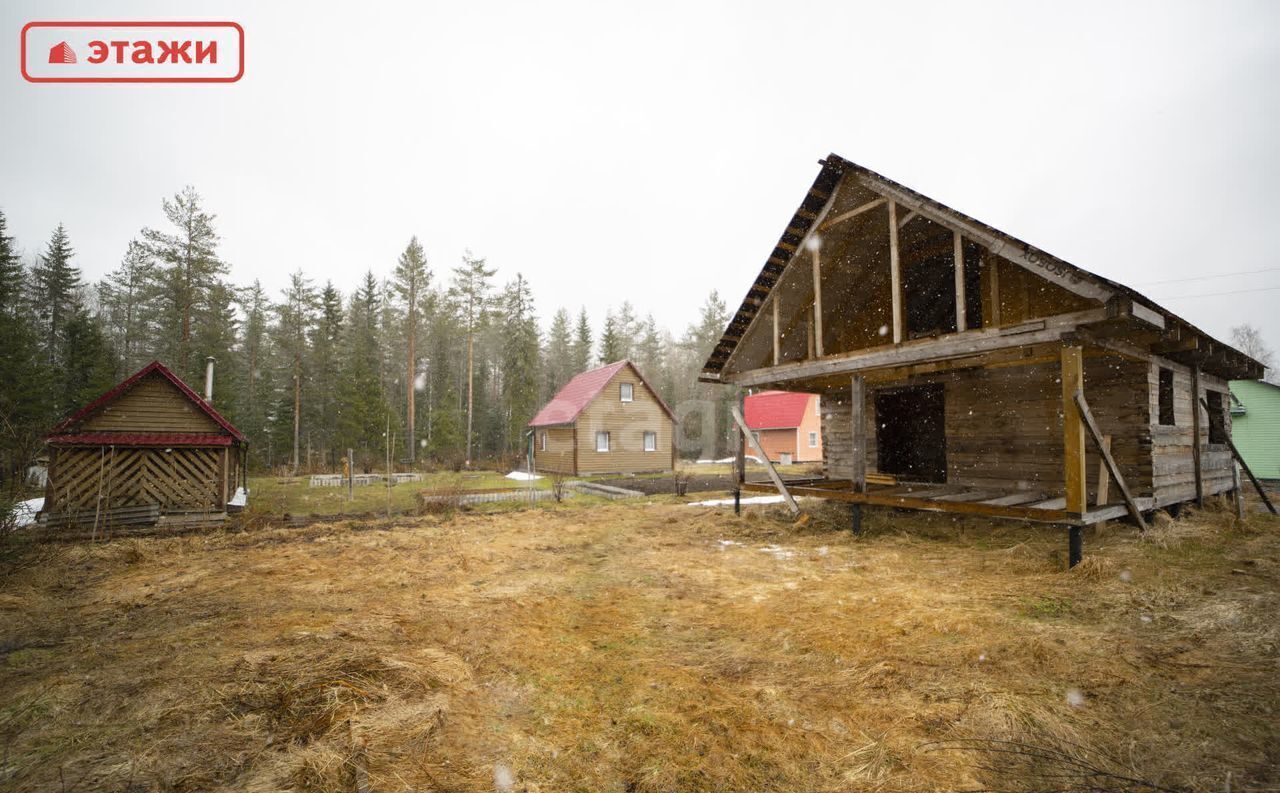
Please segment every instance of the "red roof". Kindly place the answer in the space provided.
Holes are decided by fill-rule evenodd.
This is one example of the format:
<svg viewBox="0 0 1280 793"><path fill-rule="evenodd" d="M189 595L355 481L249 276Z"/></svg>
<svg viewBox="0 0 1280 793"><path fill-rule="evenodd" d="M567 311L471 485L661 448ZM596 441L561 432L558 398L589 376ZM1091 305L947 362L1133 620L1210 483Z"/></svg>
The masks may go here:
<svg viewBox="0 0 1280 793"><path fill-rule="evenodd" d="M230 436L218 434L180 433L91 432L53 435L45 439L52 444L71 445L166 446L232 446L233 440Z"/></svg>
<svg viewBox="0 0 1280 793"><path fill-rule="evenodd" d="M596 397L607 384L622 368L630 366L644 387L648 389L665 412L674 420L675 415L634 365L624 360L578 374L562 387L527 425L532 427L568 424L574 422L578 416Z"/></svg>
<svg viewBox="0 0 1280 793"><path fill-rule="evenodd" d="M792 428L800 426L810 399L813 395L808 393L777 391L766 391L746 397L744 401L744 418L749 428L754 430Z"/></svg>
<svg viewBox="0 0 1280 793"><path fill-rule="evenodd" d="M55 438L101 438L105 433L76 434L68 432L111 402L120 397L142 379L153 373L161 375L173 384L191 401L224 430L237 442L247 442L246 437L174 373L158 361L154 361L56 425L46 440L59 443L82 442L55 440ZM126 437L166 437L171 438L220 437L224 436L195 433L181 433L162 435L127 433L109 433ZM177 442L163 441L154 444L147 442L132 444L126 441L117 441L115 445L183 445ZM199 445L230 445L227 441ZM99 444L105 441L93 440L87 442Z"/></svg>

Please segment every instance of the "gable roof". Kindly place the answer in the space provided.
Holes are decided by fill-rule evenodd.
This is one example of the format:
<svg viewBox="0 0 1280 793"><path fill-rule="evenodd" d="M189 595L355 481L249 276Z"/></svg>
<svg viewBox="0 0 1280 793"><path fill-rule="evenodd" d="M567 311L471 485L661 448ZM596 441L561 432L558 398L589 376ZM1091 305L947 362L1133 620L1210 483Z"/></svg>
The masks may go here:
<svg viewBox="0 0 1280 793"><path fill-rule="evenodd" d="M174 373L158 361L153 361L53 427L46 441L53 443L70 443L101 442L106 435L120 436L117 440L107 441L123 445L182 445L185 441L189 446L197 438L208 438L208 433L167 433L160 435L129 433L78 433L72 432L82 423L122 396L148 376L156 374L167 380L233 439L242 443L247 441L246 437ZM220 442L207 445L222 445ZM88 441L91 437L99 440Z"/></svg>
<svg viewBox="0 0 1280 793"><path fill-rule="evenodd" d="M749 428L754 430L765 429L785 429L799 427L813 395L809 393L772 390L750 395L744 399L744 418Z"/></svg>
<svg viewBox="0 0 1280 793"><path fill-rule="evenodd" d="M720 374L792 260L800 250L811 230L822 222L831 200L844 179L849 179L924 216L956 231L1001 257L1035 272L1041 276L1076 292L1105 302L1118 297L1163 317L1165 329L1203 340L1207 348L1229 359L1236 373L1222 372L1223 376L1236 377L1245 370L1260 378L1264 370L1262 364L1234 348L1219 341L1131 288L1078 267L866 168L832 153L819 162L822 168L725 331L705 362L700 380L720 383Z"/></svg>
<svg viewBox="0 0 1280 793"><path fill-rule="evenodd" d="M626 359L599 368L583 372L570 379L535 416L527 425L531 427L567 424L574 422L584 409L594 400L613 377L624 367L630 367L645 388L649 391L660 406L675 421L675 415L644 377L636 366Z"/></svg>

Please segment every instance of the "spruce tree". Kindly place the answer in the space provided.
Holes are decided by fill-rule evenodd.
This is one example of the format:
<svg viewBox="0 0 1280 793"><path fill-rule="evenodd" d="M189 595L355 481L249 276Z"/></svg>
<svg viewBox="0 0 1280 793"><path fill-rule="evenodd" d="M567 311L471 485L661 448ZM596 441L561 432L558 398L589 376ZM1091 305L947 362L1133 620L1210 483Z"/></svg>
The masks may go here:
<svg viewBox="0 0 1280 793"><path fill-rule="evenodd" d="M333 453L338 406L335 396L340 366L341 345L344 328L344 315L341 295L331 281L327 281L320 294L318 321L312 333L312 364L309 379L312 393L311 408L308 413L323 459L332 466L341 455Z"/></svg>
<svg viewBox="0 0 1280 793"><path fill-rule="evenodd" d="M66 324L79 309L80 270L71 264L74 253L64 226L60 223L51 236L45 251L39 258L32 272L31 300L40 328L43 357L50 366L60 365L59 354L63 348Z"/></svg>
<svg viewBox="0 0 1280 793"><path fill-rule="evenodd" d="M283 301L276 306L278 346L283 356L292 395L292 403L287 405L287 414L292 422L292 449L291 466L293 474L297 473L300 467L302 405L308 350L308 341L316 322L317 296L311 284L300 269L291 274L289 287L283 291Z"/></svg>
<svg viewBox="0 0 1280 793"><path fill-rule="evenodd" d="M502 324L501 391L505 429L503 440L503 451L522 450L525 427L538 407L540 372L540 335L533 304L533 298L528 282L518 273L515 279L506 286L501 299L503 309Z"/></svg>
<svg viewBox="0 0 1280 793"><path fill-rule="evenodd" d="M41 359L36 329L31 319L22 291L26 273L19 259L14 238L8 235L5 215L0 210L0 385L0 496L12 500L19 494L26 468L42 444L42 435L54 417L51 409L47 376L50 370Z"/></svg>
<svg viewBox="0 0 1280 793"><path fill-rule="evenodd" d="M600 364L605 365L622 360L626 357L624 351L615 316L610 310L606 315L605 323L601 336L601 355Z"/></svg>
<svg viewBox="0 0 1280 793"><path fill-rule="evenodd" d="M353 470L372 470L382 459L382 435L388 410L379 375L379 326L380 292L377 279L370 270L351 297L348 306L346 328L340 343L344 359L337 378L337 416L335 424L339 449L344 455L347 448L354 451Z"/></svg>
<svg viewBox="0 0 1280 793"><path fill-rule="evenodd" d="M587 370L591 367L591 363L593 359L593 336L589 319L585 307L582 307L578 316L572 353L572 376Z"/></svg>
<svg viewBox="0 0 1280 793"><path fill-rule="evenodd" d="M575 372L571 371L573 364L573 340L570 316L565 308L560 308L553 317L549 331L545 350L544 381L542 401L546 401L560 389Z"/></svg>
<svg viewBox="0 0 1280 793"><path fill-rule="evenodd" d="M154 261L145 246L137 240L131 240L119 267L104 278L98 286L100 304L108 335L121 360L123 369L132 372L144 366L150 345L147 304L154 276Z"/></svg>

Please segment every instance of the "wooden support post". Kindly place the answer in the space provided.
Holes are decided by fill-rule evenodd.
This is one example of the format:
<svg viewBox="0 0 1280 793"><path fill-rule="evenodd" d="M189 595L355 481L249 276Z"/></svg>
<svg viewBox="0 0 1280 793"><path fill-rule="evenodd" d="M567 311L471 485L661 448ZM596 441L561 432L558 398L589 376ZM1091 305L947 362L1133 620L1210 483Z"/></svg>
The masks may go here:
<svg viewBox="0 0 1280 793"><path fill-rule="evenodd" d="M988 279L990 292L991 316L985 322L988 326L997 327L1002 324L1001 315L1001 302L999 289L998 262L994 257L988 262L987 269L989 273Z"/></svg>
<svg viewBox="0 0 1280 793"><path fill-rule="evenodd" d="M1061 376L1064 442L1065 504L1064 508L1067 513L1080 516L1086 512L1086 476L1085 429L1075 398L1076 392L1082 392L1083 380L1083 362L1082 348L1078 346L1066 346L1061 350Z"/></svg>
<svg viewBox="0 0 1280 793"><path fill-rule="evenodd" d="M854 492L865 493L867 489L866 474L866 423L864 415L865 397L865 378L861 375L853 375L851 382L851 460L852 472L851 476Z"/></svg>
<svg viewBox="0 0 1280 793"><path fill-rule="evenodd" d="M1095 499L1095 506L1100 507L1106 505L1109 499L1109 487L1111 479L1107 467L1106 460L1100 456L1098 474L1098 484ZM1112 440L1112 435L1104 435L1102 439L1102 447L1108 453L1110 453Z"/></svg>
<svg viewBox="0 0 1280 793"><path fill-rule="evenodd" d="M959 232L954 232L954 247L953 258L954 276L956 327L957 332L961 332L967 329L967 317L964 264L963 257L963 238Z"/></svg>
<svg viewBox="0 0 1280 793"><path fill-rule="evenodd" d="M816 357L814 318L813 308L811 304L806 320L807 336L807 359L812 359Z"/></svg>
<svg viewBox="0 0 1280 793"><path fill-rule="evenodd" d="M851 532L856 536L860 536L862 532L862 505L857 503L850 504L851 520Z"/></svg>
<svg viewBox="0 0 1280 793"><path fill-rule="evenodd" d="M813 313L814 321L814 345L816 357L820 358L824 356L823 338L821 282L820 245L814 244L810 253L812 261L812 273L814 284ZM814 241L811 237L810 243Z"/></svg>
<svg viewBox="0 0 1280 793"><path fill-rule="evenodd" d="M747 437L756 453L760 458L771 480L782 496L788 508L793 515L799 513L798 506L771 462L758 443L753 435L751 435L741 412L738 408L733 407L733 417L741 430Z"/></svg>
<svg viewBox="0 0 1280 793"><path fill-rule="evenodd" d="M772 306L773 356L773 365L778 365L781 359L780 348L780 315L779 296L776 290L771 295L770 299Z"/></svg>
<svg viewBox="0 0 1280 793"><path fill-rule="evenodd" d="M897 204L891 199L888 203L890 243L890 267L891 273L893 341L896 345L903 341L903 299L900 267L897 216Z"/></svg>
<svg viewBox="0 0 1280 793"><path fill-rule="evenodd" d="M1145 521L1109 449L1109 444L1104 444L1103 436L1092 414L1082 391L1077 391L1074 395L1074 401L1085 426L1098 449L1104 465L1120 491L1131 517L1144 533L1147 528Z"/></svg>
<svg viewBox="0 0 1280 793"><path fill-rule="evenodd" d="M736 516L741 514L741 488L734 488L734 510Z"/></svg>
<svg viewBox="0 0 1280 793"><path fill-rule="evenodd" d="M1261 483L1253 473L1248 465L1240 454L1231 437L1227 436L1226 441L1234 459L1244 471L1251 481L1260 497L1270 512L1274 515L1278 514L1276 508L1272 503L1266 493ZM1208 411L1208 405L1206 400L1200 400L1200 404Z"/></svg>
<svg viewBox="0 0 1280 793"><path fill-rule="evenodd" d="M1202 443L1201 438L1202 422L1200 410L1201 406L1199 369L1198 364L1191 366L1192 415L1192 454L1196 500L1197 506L1203 507L1203 488L1201 450Z"/></svg>
<svg viewBox="0 0 1280 793"><path fill-rule="evenodd" d="M1235 462L1233 457L1232 466L1233 489L1232 494L1235 513L1237 520L1244 520L1244 499L1241 484L1239 465Z"/></svg>
<svg viewBox="0 0 1280 793"><path fill-rule="evenodd" d="M1071 525L1069 528L1069 550L1068 567L1073 568L1082 561L1083 555L1083 527L1078 525Z"/></svg>
<svg viewBox="0 0 1280 793"><path fill-rule="evenodd" d="M738 442L735 457L735 477L736 481L740 486L745 480L745 452L747 439L750 435L749 429L743 423L738 425ZM739 396L737 409L744 412L745 406L745 395L741 394Z"/></svg>
<svg viewBox="0 0 1280 793"><path fill-rule="evenodd" d="M352 448L348 448L347 452L348 478L348 501L354 501L354 488L355 462Z"/></svg>

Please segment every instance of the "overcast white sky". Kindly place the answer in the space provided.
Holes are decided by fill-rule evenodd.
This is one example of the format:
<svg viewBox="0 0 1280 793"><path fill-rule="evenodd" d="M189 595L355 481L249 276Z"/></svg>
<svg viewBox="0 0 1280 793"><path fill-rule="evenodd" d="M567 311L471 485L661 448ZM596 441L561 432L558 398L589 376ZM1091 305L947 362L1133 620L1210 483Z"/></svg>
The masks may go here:
<svg viewBox="0 0 1280 793"><path fill-rule="evenodd" d="M192 183L215 213L235 281L261 279L275 294L295 267L348 290L365 268L387 273L411 235L418 234L437 273L448 271L468 247L509 276L520 270L532 281L544 320L558 306L588 305L598 326L606 307L628 299L677 331L690 321L707 292L716 287L735 308L817 172L816 160L834 151L1092 271L1131 284L1219 337L1234 323L1253 322L1280 348L1280 271L1174 283L1157 281L1280 267L1275 219L1280 212L1280 3L854 3L636 2L440 3L195 2L182 4L119 2L6 2L0 9L0 201L23 248L37 250L59 220L67 225L87 277L112 270L141 226L162 224L161 199ZM246 29L246 75L232 85L32 85L18 70L19 30L31 19L232 19Z"/></svg>

